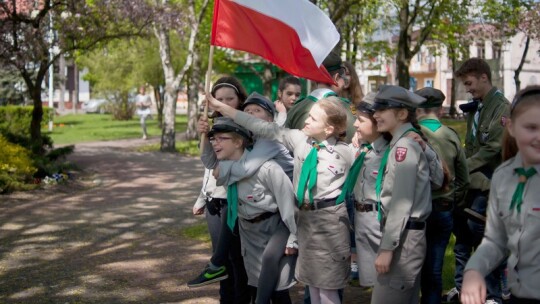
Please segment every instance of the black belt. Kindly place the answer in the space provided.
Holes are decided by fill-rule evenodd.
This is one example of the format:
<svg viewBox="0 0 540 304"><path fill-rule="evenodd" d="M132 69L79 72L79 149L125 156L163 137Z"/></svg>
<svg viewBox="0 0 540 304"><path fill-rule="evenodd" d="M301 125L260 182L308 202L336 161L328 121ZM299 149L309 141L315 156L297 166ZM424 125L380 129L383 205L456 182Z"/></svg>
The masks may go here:
<svg viewBox="0 0 540 304"><path fill-rule="evenodd" d="M299 207L301 211L302 210L308 211L320 209L338 205L340 204L336 204L337 197L332 199L328 199L315 201L313 204L309 203L304 203Z"/></svg>
<svg viewBox="0 0 540 304"><path fill-rule="evenodd" d="M426 222L422 221L414 221L410 220L406 222L405 229L412 230L424 230L426 226Z"/></svg>
<svg viewBox="0 0 540 304"><path fill-rule="evenodd" d="M246 221L250 223L255 223L260 222L269 218L276 214L277 213L270 212L266 212L264 213L259 215L252 219L243 219Z"/></svg>
<svg viewBox="0 0 540 304"><path fill-rule="evenodd" d="M355 202L355 205L356 211L361 212L370 212L376 210L376 209L374 206L374 204L368 204L357 202Z"/></svg>
<svg viewBox="0 0 540 304"><path fill-rule="evenodd" d="M442 199L436 199L432 201L432 206L435 211L443 212L447 211L451 211L453 208L453 202L450 200L440 198Z"/></svg>
<svg viewBox="0 0 540 304"><path fill-rule="evenodd" d="M206 201L208 203L216 204L220 206L226 206L227 204L227 199L223 198L207 198Z"/></svg>

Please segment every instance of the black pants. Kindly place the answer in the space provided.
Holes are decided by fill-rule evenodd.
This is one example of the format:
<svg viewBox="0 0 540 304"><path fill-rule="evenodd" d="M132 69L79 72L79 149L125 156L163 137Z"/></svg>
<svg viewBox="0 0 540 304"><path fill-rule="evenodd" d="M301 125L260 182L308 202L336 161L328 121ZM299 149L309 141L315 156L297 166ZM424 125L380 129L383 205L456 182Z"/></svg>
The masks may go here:
<svg viewBox="0 0 540 304"><path fill-rule="evenodd" d="M540 300L538 299L530 299L518 298L512 295L509 303L512 304L540 304Z"/></svg>
<svg viewBox="0 0 540 304"><path fill-rule="evenodd" d="M225 304L245 304L250 303L250 294L247 283L247 276L241 254L240 239L238 233L233 234L227 225L226 220L227 209L225 205L221 210L219 215L210 215L207 211L206 215L212 240L212 245L214 250L213 257L217 255L220 256L219 263L215 263L214 258L210 259L213 264L226 267L229 275L229 278L220 282L220 303Z"/></svg>

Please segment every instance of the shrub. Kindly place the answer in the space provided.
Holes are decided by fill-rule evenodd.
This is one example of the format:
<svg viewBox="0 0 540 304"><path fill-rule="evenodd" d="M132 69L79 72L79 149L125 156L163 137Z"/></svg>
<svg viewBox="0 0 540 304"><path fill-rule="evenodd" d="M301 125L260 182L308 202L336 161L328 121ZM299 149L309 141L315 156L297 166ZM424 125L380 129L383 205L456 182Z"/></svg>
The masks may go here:
<svg viewBox="0 0 540 304"><path fill-rule="evenodd" d="M30 152L26 149L18 145L11 143L4 137L0 134L0 145L2 148L0 151L0 193L10 192L16 190L22 190L34 187L27 184L33 180L33 175L37 170L34 166L32 161L30 158Z"/></svg>

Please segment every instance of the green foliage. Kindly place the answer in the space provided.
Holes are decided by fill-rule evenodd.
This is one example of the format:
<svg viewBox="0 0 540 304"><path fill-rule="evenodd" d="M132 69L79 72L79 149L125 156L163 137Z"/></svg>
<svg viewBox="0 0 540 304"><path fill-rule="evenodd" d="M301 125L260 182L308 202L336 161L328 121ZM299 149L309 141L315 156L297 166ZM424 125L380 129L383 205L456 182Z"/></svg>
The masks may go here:
<svg viewBox="0 0 540 304"><path fill-rule="evenodd" d="M33 107L29 106L4 106L0 108L0 134L4 136L9 141L24 147L32 151L36 150L30 139L30 129L29 127L31 123ZM44 135L43 140L43 145L48 147L52 146L52 142L50 138ZM44 118L54 114L54 110L46 107L44 109Z"/></svg>
<svg viewBox="0 0 540 304"><path fill-rule="evenodd" d="M3 149L0 149L0 193L4 193L11 192L15 190L27 189L33 187L26 184L30 182L33 175L37 170L34 166L30 157L30 151L18 145L9 142L5 137L0 134L0 145Z"/></svg>
<svg viewBox="0 0 540 304"><path fill-rule="evenodd" d="M27 90L23 80L18 73L18 72L13 69L8 67L3 67L5 68L0 69L0 105L11 104L22 104L24 101L24 95Z"/></svg>

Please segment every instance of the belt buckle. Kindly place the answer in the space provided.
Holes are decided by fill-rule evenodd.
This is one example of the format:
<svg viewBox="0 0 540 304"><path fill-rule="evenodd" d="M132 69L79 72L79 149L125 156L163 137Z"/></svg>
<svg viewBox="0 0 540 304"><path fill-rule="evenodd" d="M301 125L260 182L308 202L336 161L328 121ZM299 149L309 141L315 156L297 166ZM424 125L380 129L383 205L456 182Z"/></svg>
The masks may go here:
<svg viewBox="0 0 540 304"><path fill-rule="evenodd" d="M300 209L306 211L314 210L315 209L313 205L309 203L306 202L301 205Z"/></svg>

